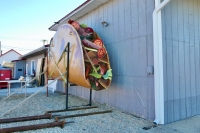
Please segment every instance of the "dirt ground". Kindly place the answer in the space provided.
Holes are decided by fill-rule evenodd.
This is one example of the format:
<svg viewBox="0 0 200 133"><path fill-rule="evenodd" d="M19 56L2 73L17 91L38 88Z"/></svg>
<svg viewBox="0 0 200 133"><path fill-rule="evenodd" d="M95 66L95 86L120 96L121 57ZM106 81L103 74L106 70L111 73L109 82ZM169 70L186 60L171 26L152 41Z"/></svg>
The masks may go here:
<svg viewBox="0 0 200 133"><path fill-rule="evenodd" d="M133 116L111 107L109 107L103 104L95 103L93 104L99 106L99 109L94 111L110 109L114 111L111 113L87 117L69 119L75 122L75 123L65 127L64 129L56 128L46 129L34 131L29 131L32 132L87 132L91 132L122 133L126 132L127 133L200 133L200 115L199 115L179 121L163 125L154 125L153 122L139 118ZM17 117L27 115L32 115L44 113L47 110L57 109L65 107L65 95L62 95L54 93L50 93L49 97L47 98L44 90L43 93L37 95L32 99L26 102L26 103L9 114L7 117ZM5 113L5 111L9 109L24 99L24 94L17 94L5 101L1 100L7 96L7 90L0 90L0 100L1 106L4 102L3 108L0 108L0 114ZM69 102L71 106L72 105L84 104L88 103L88 100L84 99L74 96L70 96ZM0 128L4 128L8 126L18 126L21 124L17 123L13 125L0 124ZM38 89L34 88L32 90L30 89L27 90L28 95L32 94ZM34 120L32 124L36 124L39 122ZM87 123L83 123L83 121L87 121ZM20 123L23 125L25 123ZM42 121L45 122L47 121Z"/></svg>

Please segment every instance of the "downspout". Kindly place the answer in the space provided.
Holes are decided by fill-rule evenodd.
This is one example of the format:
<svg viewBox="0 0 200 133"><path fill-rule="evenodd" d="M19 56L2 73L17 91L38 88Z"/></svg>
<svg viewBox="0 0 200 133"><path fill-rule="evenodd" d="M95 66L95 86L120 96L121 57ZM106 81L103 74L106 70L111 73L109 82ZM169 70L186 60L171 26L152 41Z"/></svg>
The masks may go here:
<svg viewBox="0 0 200 133"><path fill-rule="evenodd" d="M164 124L164 87L163 70L163 56L162 37L162 32L161 13L161 9L165 7L171 0L165 0L161 3L160 1L162 0L155 0L155 9L153 13L153 31L154 49L154 77L155 95L155 118L154 123L159 124Z"/></svg>

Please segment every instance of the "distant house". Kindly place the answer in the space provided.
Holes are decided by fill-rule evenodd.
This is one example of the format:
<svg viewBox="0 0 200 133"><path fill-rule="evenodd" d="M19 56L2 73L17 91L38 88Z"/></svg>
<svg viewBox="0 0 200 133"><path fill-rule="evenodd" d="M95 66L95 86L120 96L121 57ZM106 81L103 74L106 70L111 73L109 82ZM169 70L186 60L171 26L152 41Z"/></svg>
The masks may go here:
<svg viewBox="0 0 200 133"><path fill-rule="evenodd" d="M200 2L196 0L88 0L81 5L59 20L48 29L52 31L57 31L60 26L67 23L69 19L84 23L93 28L100 36L104 42L110 58L111 66L113 70L113 80L109 89L101 91L94 91L93 95L93 100L101 103L105 103L141 117L152 120L158 124L165 124L200 114L200 39L200 27ZM71 87L68 93L87 98L89 90L82 87ZM103 22L108 22L107 26L102 25Z"/></svg>
<svg viewBox="0 0 200 133"><path fill-rule="evenodd" d="M17 63L15 63L15 67L14 74L15 72L15 77L18 78L22 73L20 73L22 70L23 74L23 76L28 76L26 75L33 76L37 76L42 70L44 66L44 57L45 59L47 49L46 46L42 46L42 47L36 49L26 54L22 55L19 59L20 60L12 61ZM38 81L37 83L40 87L40 85L44 85L44 82L40 82L41 80L42 79L37 79ZM45 77L41 77L39 78L43 78ZM19 69L20 71L20 72L18 71Z"/></svg>
<svg viewBox="0 0 200 133"><path fill-rule="evenodd" d="M0 55L0 64L4 63L3 62L3 61L10 62L13 60L16 60L22 55L16 51L12 49Z"/></svg>
<svg viewBox="0 0 200 133"><path fill-rule="evenodd" d="M14 71L13 73L14 77L12 78L16 79L18 79L21 77L19 76L24 76L26 78L28 76L36 76L40 75L40 73L44 72L43 68L44 68L47 50L48 50L48 45L44 45L44 46L38 48L30 52L19 57L18 60L14 60L11 62L14 62ZM42 75L36 78L35 86L44 86L45 84L45 79L44 75ZM65 92L63 83L61 82L63 81L59 81L55 82L56 87L55 89L58 88L56 91ZM50 88L53 86L49 86Z"/></svg>

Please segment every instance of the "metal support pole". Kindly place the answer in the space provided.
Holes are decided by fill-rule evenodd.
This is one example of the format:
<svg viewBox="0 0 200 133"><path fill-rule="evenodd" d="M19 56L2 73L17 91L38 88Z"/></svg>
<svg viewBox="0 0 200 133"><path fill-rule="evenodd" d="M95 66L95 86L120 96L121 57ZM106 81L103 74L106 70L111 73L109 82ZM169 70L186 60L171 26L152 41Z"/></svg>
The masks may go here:
<svg viewBox="0 0 200 133"><path fill-rule="evenodd" d="M65 71L67 71L66 75L67 79L66 84L66 109L68 109L68 86L69 72L69 56L70 48L70 44L68 41L67 48L67 70Z"/></svg>
<svg viewBox="0 0 200 133"><path fill-rule="evenodd" d="M90 97L89 106L92 106L92 89L90 89Z"/></svg>
<svg viewBox="0 0 200 133"><path fill-rule="evenodd" d="M0 129L0 133L6 133L15 132L26 131L39 129L48 128L59 127L64 128L64 126L66 122L64 120L62 121L54 122L42 124L30 125L24 126L14 127L6 128L2 128Z"/></svg>
<svg viewBox="0 0 200 133"><path fill-rule="evenodd" d="M46 111L46 114L60 112L73 111L81 110L85 110L88 109L99 108L96 106L92 106L88 107L76 108L67 109L66 111L66 109L64 110L56 110ZM1 119L0 118L0 120L1 120Z"/></svg>
<svg viewBox="0 0 200 133"><path fill-rule="evenodd" d="M0 119L0 124L5 123L19 122L26 121L34 120L47 119L51 119L52 117L52 115L50 114L45 114L43 115L28 116L24 117L12 118Z"/></svg>

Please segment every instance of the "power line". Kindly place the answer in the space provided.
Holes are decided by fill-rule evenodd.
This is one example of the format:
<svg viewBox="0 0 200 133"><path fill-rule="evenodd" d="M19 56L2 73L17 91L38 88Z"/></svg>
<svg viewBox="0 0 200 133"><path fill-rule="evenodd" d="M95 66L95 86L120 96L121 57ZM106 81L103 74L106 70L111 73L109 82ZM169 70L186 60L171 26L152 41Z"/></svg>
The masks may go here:
<svg viewBox="0 0 200 133"><path fill-rule="evenodd" d="M30 50L34 50L32 49L27 49L19 47L8 46L6 45L1 45L2 48L14 48L19 49Z"/></svg>
<svg viewBox="0 0 200 133"><path fill-rule="evenodd" d="M16 49L14 50L21 51L30 51L32 50L20 49ZM2 50L6 49L10 49L9 50L13 48L2 48Z"/></svg>
<svg viewBox="0 0 200 133"><path fill-rule="evenodd" d="M0 38L5 38L13 40L24 40L22 41L28 40L37 41L41 41L41 39L36 39L24 38L20 38L12 37L0 36Z"/></svg>

